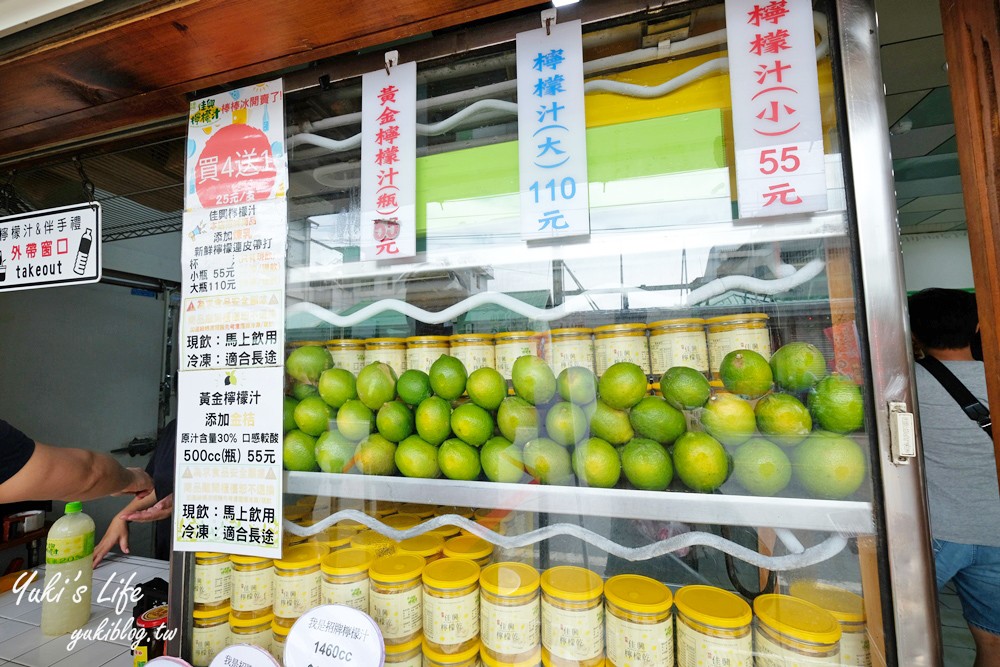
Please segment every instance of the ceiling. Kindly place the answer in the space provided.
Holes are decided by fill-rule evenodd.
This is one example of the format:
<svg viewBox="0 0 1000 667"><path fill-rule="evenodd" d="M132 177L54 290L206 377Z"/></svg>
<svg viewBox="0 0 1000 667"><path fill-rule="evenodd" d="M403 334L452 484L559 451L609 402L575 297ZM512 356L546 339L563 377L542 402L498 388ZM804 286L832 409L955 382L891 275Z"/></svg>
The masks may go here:
<svg viewBox="0 0 1000 667"><path fill-rule="evenodd" d="M936 0L876 0L880 29L881 54L901 231L910 234L965 230L965 219L939 9ZM83 157L84 175L95 184L97 197L105 208L105 241L179 230L183 175L184 145L176 130L170 130L164 139ZM76 162L63 162L21 172L15 179L14 188L26 208L46 208L80 201L82 180ZM0 209L4 208L4 179L0 176Z"/></svg>

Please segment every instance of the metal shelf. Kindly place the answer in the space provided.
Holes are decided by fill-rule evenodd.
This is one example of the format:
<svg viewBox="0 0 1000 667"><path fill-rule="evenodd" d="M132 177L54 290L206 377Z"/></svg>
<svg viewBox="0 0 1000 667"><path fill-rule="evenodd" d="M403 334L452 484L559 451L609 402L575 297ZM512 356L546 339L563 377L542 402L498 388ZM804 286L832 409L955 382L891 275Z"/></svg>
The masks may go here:
<svg viewBox="0 0 1000 667"><path fill-rule="evenodd" d="M497 483L473 481L434 480L325 473L285 472L285 493L354 499L420 503L502 509L557 514L674 521L698 524L714 524L827 531L853 535L874 533L872 504L866 502L647 491Z"/></svg>

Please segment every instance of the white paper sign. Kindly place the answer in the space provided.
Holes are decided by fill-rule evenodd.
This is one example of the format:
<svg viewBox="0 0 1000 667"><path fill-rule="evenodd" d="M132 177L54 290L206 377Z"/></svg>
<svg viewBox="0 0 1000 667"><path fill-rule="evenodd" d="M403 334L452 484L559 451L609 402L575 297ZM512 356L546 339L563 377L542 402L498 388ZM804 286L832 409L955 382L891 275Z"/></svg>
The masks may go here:
<svg viewBox="0 0 1000 667"><path fill-rule="evenodd" d="M361 218L361 260L383 260L415 256L416 249L416 62L392 66L388 74L384 69L364 74L362 78L362 126L360 202Z"/></svg>
<svg viewBox="0 0 1000 667"><path fill-rule="evenodd" d="M730 72L739 209L741 217L773 216L827 209L826 183L812 7L810 3L793 0L726 0L726 23Z"/></svg>
<svg viewBox="0 0 1000 667"><path fill-rule="evenodd" d="M18 290L96 282L101 279L102 271L101 247L101 207L97 202L14 215L0 218L0 290Z"/></svg>
<svg viewBox="0 0 1000 667"><path fill-rule="evenodd" d="M226 647L214 657L208 667L279 667L279 663L265 650L257 646L245 644L237 644Z"/></svg>
<svg viewBox="0 0 1000 667"><path fill-rule="evenodd" d="M527 240L560 238L585 235L590 233L581 21L580 20L516 34L520 198L521 202L521 236Z"/></svg>
<svg viewBox="0 0 1000 667"><path fill-rule="evenodd" d="M341 605L324 605L312 609L298 619L289 632L286 642L283 662L286 667L380 667L384 664L385 654L384 641L379 627L369 615L356 609Z"/></svg>

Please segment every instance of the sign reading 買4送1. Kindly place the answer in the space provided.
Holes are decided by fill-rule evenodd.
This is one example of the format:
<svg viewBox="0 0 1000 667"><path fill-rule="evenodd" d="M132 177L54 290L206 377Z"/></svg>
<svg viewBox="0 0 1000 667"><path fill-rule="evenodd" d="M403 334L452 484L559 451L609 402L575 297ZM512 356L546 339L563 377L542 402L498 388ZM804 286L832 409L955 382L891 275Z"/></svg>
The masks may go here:
<svg viewBox="0 0 1000 667"><path fill-rule="evenodd" d="M96 202L0 217L0 290L18 290L98 282L102 274L101 247L101 207Z"/></svg>
<svg viewBox="0 0 1000 667"><path fill-rule="evenodd" d="M739 212L741 217L773 216L822 210L828 207L812 3L781 0L726 0L726 24L730 73Z"/></svg>
<svg viewBox="0 0 1000 667"><path fill-rule="evenodd" d="M181 551L212 551L274 558L281 553L284 320L287 223L283 93L280 80L228 91L192 103L189 120L186 195L181 253L182 288L177 449L175 466L174 549Z"/></svg>
<svg viewBox="0 0 1000 667"><path fill-rule="evenodd" d="M590 234L581 21L573 21L562 24L549 23L549 27L516 34L516 47L521 235L526 240L562 238Z"/></svg>

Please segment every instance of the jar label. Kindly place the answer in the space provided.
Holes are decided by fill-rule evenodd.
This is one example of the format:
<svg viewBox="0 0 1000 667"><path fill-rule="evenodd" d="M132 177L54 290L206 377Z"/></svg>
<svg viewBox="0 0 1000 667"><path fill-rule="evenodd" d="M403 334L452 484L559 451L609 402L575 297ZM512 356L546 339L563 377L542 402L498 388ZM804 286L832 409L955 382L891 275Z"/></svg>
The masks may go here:
<svg viewBox="0 0 1000 667"><path fill-rule="evenodd" d="M324 580L322 584L323 604L339 604L357 609L365 613L369 612L369 581L368 578L348 583L334 583Z"/></svg>
<svg viewBox="0 0 1000 667"><path fill-rule="evenodd" d="M722 361L729 352L740 349L746 349L754 351L762 355L766 360L770 360L771 352L770 335L767 327L753 329L742 329L708 332L708 347L712 375L717 376Z"/></svg>
<svg viewBox="0 0 1000 667"><path fill-rule="evenodd" d="M390 366L398 377L406 370L406 350L401 348L397 350L389 349L367 350L365 353L365 364L367 365L376 362L381 362Z"/></svg>
<svg viewBox="0 0 1000 667"><path fill-rule="evenodd" d="M50 537L46 539L46 564L52 564L67 563L82 559L91 557L94 549L95 532L91 531L80 535L63 538Z"/></svg>
<svg viewBox="0 0 1000 667"><path fill-rule="evenodd" d="M492 651L502 654L519 654L532 650L539 645L540 637L539 601L537 597L528 604L513 606L497 605L481 597L480 604L481 626L481 639L483 644Z"/></svg>
<svg viewBox="0 0 1000 667"><path fill-rule="evenodd" d="M707 342L703 330L695 332L677 332L650 336L649 340L651 368L653 374L662 374L671 368L677 366L686 366L704 373L709 371Z"/></svg>
<svg viewBox="0 0 1000 667"><path fill-rule="evenodd" d="M424 636L431 641L443 645L460 644L478 636L480 628L478 590L464 595L452 598L441 598L429 595L423 596L423 628Z"/></svg>
<svg viewBox="0 0 1000 667"><path fill-rule="evenodd" d="M408 349L406 355L407 369L414 369L419 370L425 373L429 373L430 367L441 355L448 354L449 350L448 345L443 345L437 348L431 347L414 348Z"/></svg>
<svg viewBox="0 0 1000 667"><path fill-rule="evenodd" d="M232 588L232 566L231 561L227 560L221 563L204 565L194 565L194 584L193 599L196 604L214 604L231 598Z"/></svg>
<svg viewBox="0 0 1000 667"><path fill-rule="evenodd" d="M738 631L733 631L734 637L713 637L693 629L680 619L677 624L677 667L694 667L702 665L712 665L712 667L752 667L754 663L752 652L752 639L749 631L743 636L735 636Z"/></svg>
<svg viewBox="0 0 1000 667"><path fill-rule="evenodd" d="M418 586L411 590L401 592L383 593L374 590L370 590L370 614L382 631L384 638L389 639L398 639L410 636L422 629L422 589Z"/></svg>
<svg viewBox="0 0 1000 667"><path fill-rule="evenodd" d="M841 662L839 650L836 645L824 655L808 655L781 645L765 633L755 629L753 643L755 667L818 667L826 665L840 666Z"/></svg>
<svg viewBox="0 0 1000 667"><path fill-rule="evenodd" d="M400 660L392 660L390 655L387 654L384 664L387 665L392 665L395 667L423 667L422 654L419 650L417 654L411 657Z"/></svg>
<svg viewBox="0 0 1000 667"><path fill-rule="evenodd" d="M528 342L518 343L497 344L495 349L496 369L504 378L510 378L514 361L521 356L536 355L536 349L533 343Z"/></svg>
<svg viewBox="0 0 1000 667"><path fill-rule="evenodd" d="M857 632L850 632L844 631L840 643L841 656L840 659L840 664L844 666L855 667L871 667L870 644L867 634L864 630Z"/></svg>
<svg viewBox="0 0 1000 667"><path fill-rule="evenodd" d="M259 647L269 652L271 651L271 644L272 632L269 627L261 631L252 633L240 633L231 629L231 640L230 645L241 644L247 644Z"/></svg>
<svg viewBox="0 0 1000 667"><path fill-rule="evenodd" d="M550 344L548 359L554 374L558 374L567 367L580 366L595 372L594 351L594 344L589 338L583 340L559 342Z"/></svg>
<svg viewBox="0 0 1000 667"><path fill-rule="evenodd" d="M266 608L272 605L273 592L272 588L273 566L251 571L242 571L234 569L232 573L232 583L231 606L234 611L254 611Z"/></svg>
<svg viewBox="0 0 1000 667"><path fill-rule="evenodd" d="M192 631L192 667L207 667L215 656L227 646L231 644L231 633L228 623L223 622L211 627L204 628L194 627Z"/></svg>
<svg viewBox="0 0 1000 667"><path fill-rule="evenodd" d="M611 613L605 613L607 659L618 667L659 667L672 666L674 662L673 621L670 616L660 622L649 624L641 624L624 620Z"/></svg>
<svg viewBox="0 0 1000 667"><path fill-rule="evenodd" d="M639 366L645 373L650 373L650 360L648 344L645 335L640 336L628 336L617 338L595 339L596 371L600 377L611 365L621 362L630 362Z"/></svg>
<svg viewBox="0 0 1000 667"><path fill-rule="evenodd" d="M593 659L602 655L604 650L604 606L599 604L592 609L584 610L567 610L554 606L543 599L541 605L541 640L544 647L555 656L569 660L583 661Z"/></svg>
<svg viewBox="0 0 1000 667"><path fill-rule="evenodd" d="M321 579L319 571L310 574L291 576L274 576L273 612L275 616L283 618L297 618L310 609L319 605L321 598Z"/></svg>
<svg viewBox="0 0 1000 667"><path fill-rule="evenodd" d="M493 345L462 345L452 347L450 351L451 355L457 358L462 362L469 373L480 368L486 367L493 368L495 364L495 351Z"/></svg>
<svg viewBox="0 0 1000 667"><path fill-rule="evenodd" d="M356 375L365 367L365 350L354 350L332 349L330 351L333 361L333 367L345 369L350 371Z"/></svg>

